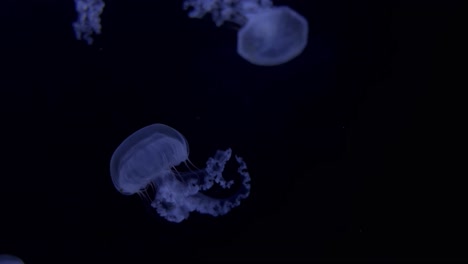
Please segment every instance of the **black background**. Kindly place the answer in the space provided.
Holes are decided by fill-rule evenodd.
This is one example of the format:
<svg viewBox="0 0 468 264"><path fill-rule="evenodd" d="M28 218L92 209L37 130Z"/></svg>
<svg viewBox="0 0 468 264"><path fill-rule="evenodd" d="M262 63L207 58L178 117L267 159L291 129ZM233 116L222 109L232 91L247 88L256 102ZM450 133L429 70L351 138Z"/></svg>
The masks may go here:
<svg viewBox="0 0 468 264"><path fill-rule="evenodd" d="M455 117L459 104L449 102L449 88L464 89L451 78L456 54L452 32L456 33L458 1L275 1L290 6L309 19L310 41L303 54L291 62L275 67L253 66L236 55L236 28L230 24L217 28L210 19L189 19L181 7L182 1L108 0L102 17L103 32L92 46L76 40L71 25L76 16L73 1L6 1L0 12L2 36L1 127L2 143L0 253L16 254L27 263L73 262L152 263L175 260L337 260L466 259L465 194L461 178L465 175L456 169L457 130L451 121L463 122ZM115 148L131 133L151 123L164 123L180 131L190 143L191 161L201 167L216 150L230 147L246 160L252 180L251 196L226 216L216 218L195 213L180 224L169 223L149 210L138 196L123 196L114 189L109 174L109 160Z"/></svg>

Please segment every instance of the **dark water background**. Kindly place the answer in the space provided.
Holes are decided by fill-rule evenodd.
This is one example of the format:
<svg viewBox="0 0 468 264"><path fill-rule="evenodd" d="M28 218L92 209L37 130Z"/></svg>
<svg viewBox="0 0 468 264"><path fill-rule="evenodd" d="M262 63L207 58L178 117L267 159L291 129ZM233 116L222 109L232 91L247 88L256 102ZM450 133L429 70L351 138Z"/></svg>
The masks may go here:
<svg viewBox="0 0 468 264"><path fill-rule="evenodd" d="M92 47L75 40L71 24L76 16L73 1L7 1L0 12L2 81L0 85L2 152L0 219L0 253L16 254L27 263L71 263L75 261L110 263L154 263L171 260L308 260L460 259L466 257L465 222L461 208L466 208L460 177L464 174L453 169L450 152L454 117L447 111L454 109L443 94L457 84L444 73L454 55L451 44L456 18L452 14L460 7L457 1L279 1L275 3L288 5L309 19L310 42L302 55L289 63L274 67L253 66L236 55L236 30L228 25L217 29L210 19L189 19L181 7L181 1L108 0L102 17L103 33ZM251 197L228 215L217 218L193 213L188 221L178 224L169 223L148 211L138 196L122 196L113 188L109 173L110 156L122 140L135 131L151 123L164 123L180 131L190 144L192 162L200 166L218 149L230 148L246 160L252 180Z"/></svg>

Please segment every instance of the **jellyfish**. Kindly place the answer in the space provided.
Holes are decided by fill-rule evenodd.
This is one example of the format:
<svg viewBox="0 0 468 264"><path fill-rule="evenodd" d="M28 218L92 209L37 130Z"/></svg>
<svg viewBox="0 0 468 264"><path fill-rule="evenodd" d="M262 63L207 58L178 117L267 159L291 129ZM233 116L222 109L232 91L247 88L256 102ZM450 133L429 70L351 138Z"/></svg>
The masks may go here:
<svg viewBox="0 0 468 264"><path fill-rule="evenodd" d="M237 171L241 177L240 186L234 194L222 198L209 196L205 193L216 184L222 188L228 189L234 184L234 180L226 181L222 175L226 164L231 159L232 149L218 150L213 157L209 158L204 169L191 169L181 172L175 167L179 165L184 165L188 168L193 165L189 159L189 144L183 135L173 128L163 124L152 124L135 132L123 141L113 153L110 164L111 177L116 190L125 195L139 194L144 193L148 186L154 186L155 196L150 205L155 209L160 216L171 222L179 223L188 218L190 213L195 211L204 214L215 216L225 215L233 208L239 206L241 201L249 196L250 190L250 179L246 164L241 157L235 156L239 166Z"/></svg>
<svg viewBox="0 0 468 264"><path fill-rule="evenodd" d="M0 264L24 264L24 262L19 258L15 256L6 254L0 254Z"/></svg>
<svg viewBox="0 0 468 264"><path fill-rule="evenodd" d="M184 9L191 9L187 15L192 18L201 18L210 13L214 22L217 26L221 26L226 21L235 23L241 27L237 35L237 53L245 60L255 65L264 66L273 66L282 64L290 61L302 53L307 44L308 38L308 22L304 17L292 9L286 6L273 6L271 0L184 0Z"/></svg>

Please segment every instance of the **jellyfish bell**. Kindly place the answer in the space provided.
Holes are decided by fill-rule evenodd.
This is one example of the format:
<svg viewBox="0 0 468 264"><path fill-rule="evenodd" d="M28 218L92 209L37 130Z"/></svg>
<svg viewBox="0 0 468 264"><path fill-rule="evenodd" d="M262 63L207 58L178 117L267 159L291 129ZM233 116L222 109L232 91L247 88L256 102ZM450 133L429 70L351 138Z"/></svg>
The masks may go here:
<svg viewBox="0 0 468 264"><path fill-rule="evenodd" d="M245 25L238 31L237 51L240 56L253 64L264 66L272 66L285 63L293 59L302 53L307 44L308 34L308 24L304 17L303 17L290 8L285 6L268 9L260 13L254 15L250 15Z"/></svg>
<svg viewBox="0 0 468 264"><path fill-rule="evenodd" d="M135 132L125 139L114 152L111 159L110 168L112 181L116 189L124 195L131 195L139 192L145 189L154 179L155 175L161 175L179 164L188 160L189 148L187 141L179 132L168 126L163 124L154 124L143 128Z"/></svg>
<svg viewBox="0 0 468 264"><path fill-rule="evenodd" d="M282 64L290 61L302 53L307 45L308 39L308 22L304 17L292 9L286 6L273 6L271 0L186 0L184 3L184 9L191 9L188 14L190 18L201 18L209 13L217 26L221 25L225 22L229 22L237 24L241 27L237 35L237 51L239 55L247 61L255 65L264 66L273 66Z"/></svg>
<svg viewBox="0 0 468 264"><path fill-rule="evenodd" d="M174 168L182 163L189 165L189 150L188 143L184 136L174 129L166 125L160 124L153 124L136 131L121 143L112 156L110 164L111 177L116 189L123 194L128 195L142 192L150 185L155 186L155 196L150 205L157 211L159 215L172 222L180 222L188 218L190 212L196 211L200 213L216 216L228 213L231 209L240 205L240 201L247 198L250 192L250 177L247 171L247 166L241 157L235 156L239 166L237 172L242 178L239 190L235 194L225 198L213 198L203 193L210 189L216 184L222 188L230 188L234 182L225 180L222 174L226 164L230 159L232 153L231 149L217 151L213 157L209 158L204 169L191 170L180 172Z"/></svg>
<svg viewBox="0 0 468 264"><path fill-rule="evenodd" d="M0 254L0 264L24 264L24 262L19 258L15 256L7 254Z"/></svg>

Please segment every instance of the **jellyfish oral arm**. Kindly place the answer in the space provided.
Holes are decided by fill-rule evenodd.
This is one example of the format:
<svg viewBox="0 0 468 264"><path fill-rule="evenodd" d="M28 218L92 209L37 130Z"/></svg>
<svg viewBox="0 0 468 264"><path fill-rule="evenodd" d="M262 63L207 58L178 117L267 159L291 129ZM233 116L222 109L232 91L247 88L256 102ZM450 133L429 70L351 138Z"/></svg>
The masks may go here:
<svg viewBox="0 0 468 264"><path fill-rule="evenodd" d="M236 156L236 159L239 164L238 172L242 177L242 183L240 188L235 195L225 199L215 199L199 193L187 199L189 203L193 205L194 210L200 213L216 216L227 214L231 209L240 205L241 201L249 197L250 191L250 177L247 171L247 166L241 157Z"/></svg>
<svg viewBox="0 0 468 264"><path fill-rule="evenodd" d="M214 216L218 216L226 214L234 208L240 205L241 201L249 196L250 192L250 177L247 171L247 166L242 158L235 156L239 165L238 172L242 178L241 186L236 194L224 199L219 199L210 197L202 193L201 191L210 189L215 183L224 188L230 188L234 181L225 181L222 175L226 162L231 158L231 149L224 151L217 151L214 157L210 158L207 162L207 166L203 174L204 178L199 181L193 179L183 182L169 176L159 183L159 188L152 206L155 208L159 215L169 221L178 223L188 218L190 213L194 211L204 214L208 214Z"/></svg>
<svg viewBox="0 0 468 264"><path fill-rule="evenodd" d="M76 38L79 40L85 40L89 46L93 43L93 34L101 34L101 21L100 16L103 11L105 4L103 0L75 0L75 4L76 10L78 14L77 20L72 25L74 29Z"/></svg>
<svg viewBox="0 0 468 264"><path fill-rule="evenodd" d="M191 9L190 10L187 15L191 18L201 18L210 13L213 20L217 26L221 26L225 21L233 22L242 25L245 23L245 16L248 14L257 12L262 9L268 8L273 5L271 0L185 0L183 6L185 10Z"/></svg>

